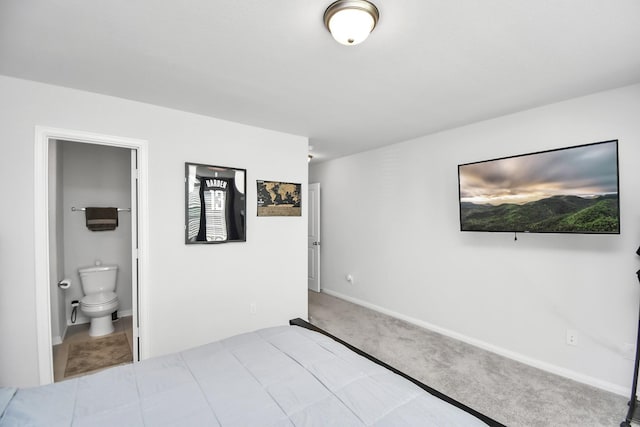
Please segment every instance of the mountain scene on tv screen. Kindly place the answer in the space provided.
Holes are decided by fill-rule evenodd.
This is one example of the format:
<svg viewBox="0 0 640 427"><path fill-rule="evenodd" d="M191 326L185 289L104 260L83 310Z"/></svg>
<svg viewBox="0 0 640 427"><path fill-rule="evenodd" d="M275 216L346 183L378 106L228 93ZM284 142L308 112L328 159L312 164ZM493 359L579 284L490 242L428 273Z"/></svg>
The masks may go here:
<svg viewBox="0 0 640 427"><path fill-rule="evenodd" d="M500 231L555 232L606 233L617 233L619 229L618 202L618 195L606 195L587 199L577 196L555 196L521 205L511 204L504 204L496 206L475 204L468 202L461 204L462 229L466 231Z"/></svg>
<svg viewBox="0 0 640 427"><path fill-rule="evenodd" d="M459 166L460 214L462 231L503 231L577 233L619 233L619 209L617 140L604 142L468 164Z"/></svg>

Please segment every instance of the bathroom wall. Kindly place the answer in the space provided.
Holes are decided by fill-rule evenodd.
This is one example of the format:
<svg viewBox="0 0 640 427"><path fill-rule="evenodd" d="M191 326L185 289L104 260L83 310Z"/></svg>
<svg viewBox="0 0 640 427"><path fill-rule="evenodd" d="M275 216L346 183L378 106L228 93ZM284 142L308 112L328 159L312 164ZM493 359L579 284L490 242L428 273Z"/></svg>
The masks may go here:
<svg viewBox="0 0 640 427"><path fill-rule="evenodd" d="M72 280L72 284L65 294L65 317L69 324L71 315L71 301L81 299L83 295L78 271L78 267L93 266L98 259L104 264L115 264L119 266L116 289L120 305L118 311L119 315L130 315L132 310L131 279L131 212L119 212L119 224L116 230L94 232L86 228L85 212L71 211L72 207L81 208L89 206L129 208L131 203L130 174L130 149L63 141L61 145L61 153L64 165L62 175L63 188L64 244L64 276ZM78 309L76 323L85 323L90 320Z"/></svg>

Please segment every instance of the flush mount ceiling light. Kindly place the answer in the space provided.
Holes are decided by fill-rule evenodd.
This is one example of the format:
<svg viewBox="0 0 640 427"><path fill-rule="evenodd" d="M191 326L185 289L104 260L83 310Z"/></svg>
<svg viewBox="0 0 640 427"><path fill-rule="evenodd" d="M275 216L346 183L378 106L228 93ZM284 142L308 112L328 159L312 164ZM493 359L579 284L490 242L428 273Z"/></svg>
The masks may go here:
<svg viewBox="0 0 640 427"><path fill-rule="evenodd" d="M379 12L376 6L365 0L338 0L331 4L326 10L324 14L324 23L326 27L331 33L335 40L344 45L355 45L364 41L375 27L379 18Z"/></svg>

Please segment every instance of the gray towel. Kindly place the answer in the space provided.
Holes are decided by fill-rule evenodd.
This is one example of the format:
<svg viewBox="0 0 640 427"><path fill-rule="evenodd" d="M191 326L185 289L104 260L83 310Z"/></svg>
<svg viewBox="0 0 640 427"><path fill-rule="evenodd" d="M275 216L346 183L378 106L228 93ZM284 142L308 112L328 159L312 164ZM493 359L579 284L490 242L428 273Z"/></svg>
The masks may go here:
<svg viewBox="0 0 640 427"><path fill-rule="evenodd" d="M103 231L114 230L118 225L118 212L117 208L109 207L104 208L102 207L87 207L85 211L87 228L92 231Z"/></svg>

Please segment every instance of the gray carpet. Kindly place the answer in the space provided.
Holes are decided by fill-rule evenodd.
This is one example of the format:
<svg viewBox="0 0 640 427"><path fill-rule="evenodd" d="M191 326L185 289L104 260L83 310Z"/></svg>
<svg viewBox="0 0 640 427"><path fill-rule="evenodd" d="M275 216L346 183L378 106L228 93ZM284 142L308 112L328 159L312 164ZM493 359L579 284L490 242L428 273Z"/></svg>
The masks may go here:
<svg viewBox="0 0 640 427"><path fill-rule="evenodd" d="M516 427L557 426L605 427L619 426L627 411L627 398L557 376L371 310L322 293L309 292L309 310L310 322L430 386L506 425Z"/></svg>

